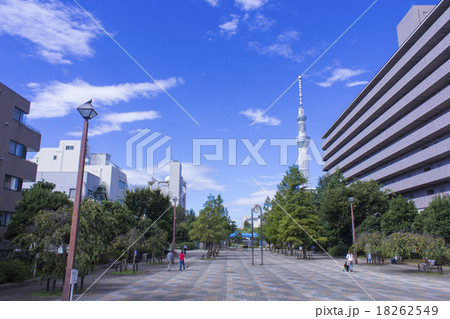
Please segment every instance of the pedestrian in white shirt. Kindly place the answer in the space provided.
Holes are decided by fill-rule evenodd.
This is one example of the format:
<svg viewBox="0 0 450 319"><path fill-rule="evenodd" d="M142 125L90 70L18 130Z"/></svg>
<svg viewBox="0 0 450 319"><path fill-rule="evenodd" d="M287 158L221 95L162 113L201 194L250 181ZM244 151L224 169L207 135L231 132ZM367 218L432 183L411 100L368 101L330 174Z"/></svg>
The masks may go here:
<svg viewBox="0 0 450 319"><path fill-rule="evenodd" d="M353 255L351 251L352 250L349 250L347 255L346 256L347 264L348 262L350 272L353 272Z"/></svg>
<svg viewBox="0 0 450 319"><path fill-rule="evenodd" d="M169 272L171 269L171 267L173 259L173 255L171 251L170 250L168 254L167 254L168 270Z"/></svg>

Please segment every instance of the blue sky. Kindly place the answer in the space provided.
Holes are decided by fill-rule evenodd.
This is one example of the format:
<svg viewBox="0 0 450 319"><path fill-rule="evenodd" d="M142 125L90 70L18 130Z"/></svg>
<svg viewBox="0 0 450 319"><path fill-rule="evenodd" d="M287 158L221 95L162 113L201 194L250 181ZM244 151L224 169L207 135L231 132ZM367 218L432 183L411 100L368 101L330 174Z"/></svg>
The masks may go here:
<svg viewBox="0 0 450 319"><path fill-rule="evenodd" d="M270 139L294 139L297 134L298 85L294 84L255 124L251 125L366 9L373 5L303 76L303 94L308 134L319 150L322 135L397 49L396 26L412 5L437 4L436 0L393 1L381 0L320 1L272 0L175 0L171 1L67 0L42 1L0 0L0 81L32 102L28 123L42 132L42 147L56 147L61 139L78 139L83 120L74 108L92 98L99 116L91 121L89 142L92 152L110 152L113 161L127 172L129 184L145 184L150 176L126 166L126 141L139 131L146 128L172 139L155 153L155 158L163 159L166 146L171 147L171 158L182 161L188 185L187 206L199 212L209 193L222 195L232 217L240 224L243 215L248 215L253 204L263 202L267 192L272 195L288 166L280 164L280 148L270 144ZM221 139L224 145L223 160L208 160L202 157L201 165L193 165L193 139ZM313 187L322 172L312 152L310 167ZM262 145L259 152L266 165L260 165L244 145ZM236 165L229 165L230 141L236 140ZM288 147L288 164L294 163L297 155L295 146ZM167 166L153 173L158 179L167 175ZM214 146L201 147L202 154L214 153Z"/></svg>

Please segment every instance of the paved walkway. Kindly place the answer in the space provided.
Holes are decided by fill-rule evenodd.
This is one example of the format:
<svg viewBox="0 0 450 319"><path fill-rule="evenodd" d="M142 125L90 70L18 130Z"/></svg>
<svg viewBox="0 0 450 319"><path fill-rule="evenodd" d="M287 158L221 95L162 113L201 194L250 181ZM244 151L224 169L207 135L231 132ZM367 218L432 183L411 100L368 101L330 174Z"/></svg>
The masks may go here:
<svg viewBox="0 0 450 319"><path fill-rule="evenodd" d="M152 300L156 301L169 300L263 300L343 300L418 300L450 300L450 277L448 273L444 275L427 275L419 272L411 265L368 265L364 263L356 266L354 274L344 273L341 268L344 260L338 259L338 264L324 255L310 260L298 260L292 257L264 251L264 265L260 266L260 252L255 250L255 266L251 266L251 251L222 251L217 260L201 260L202 251L190 251L187 255L187 270L181 273L176 266L169 273L165 265L146 265L140 268L143 273L131 275L113 275L111 270L94 285L80 300ZM0 291L0 300L13 300L5 297L5 291ZM14 296L14 292L10 291L9 297Z"/></svg>

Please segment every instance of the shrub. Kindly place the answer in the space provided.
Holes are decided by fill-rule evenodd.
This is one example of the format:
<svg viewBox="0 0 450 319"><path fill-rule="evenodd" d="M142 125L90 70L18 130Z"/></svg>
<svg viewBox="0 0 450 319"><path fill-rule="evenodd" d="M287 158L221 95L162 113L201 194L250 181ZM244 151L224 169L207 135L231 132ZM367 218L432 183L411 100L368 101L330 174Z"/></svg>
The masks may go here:
<svg viewBox="0 0 450 319"><path fill-rule="evenodd" d="M346 255L348 251L348 247L347 246L343 244L339 244L339 245L332 247L328 249L328 253L333 257L343 256L347 256Z"/></svg>
<svg viewBox="0 0 450 319"><path fill-rule="evenodd" d="M4 261L0 262L0 284L11 282L15 282L24 280L30 277L31 273L30 265L20 260L15 259L13 260Z"/></svg>

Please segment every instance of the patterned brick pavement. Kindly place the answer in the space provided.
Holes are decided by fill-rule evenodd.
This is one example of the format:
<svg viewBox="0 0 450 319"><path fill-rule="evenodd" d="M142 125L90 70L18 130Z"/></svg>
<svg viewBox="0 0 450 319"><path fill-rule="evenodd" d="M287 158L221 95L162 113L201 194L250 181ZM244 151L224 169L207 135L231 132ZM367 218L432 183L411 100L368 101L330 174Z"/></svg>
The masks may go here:
<svg viewBox="0 0 450 319"><path fill-rule="evenodd" d="M340 259L336 262L323 255L311 260L298 260L292 257L264 251L264 266L259 265L260 259L259 251L255 251L255 266L251 266L251 251L230 251L222 251L217 260L201 260L202 251L190 251L187 255L187 270L180 272L176 266L169 273L165 265L146 265L140 268L141 274L117 276L109 273L99 280L80 300L148 300L159 301L172 300L183 301L197 300L201 301L208 300L220 301L225 300L317 300L321 301L332 300L344 301L351 300L392 300L450 300L450 275L427 275L419 272L412 265L368 265L364 263L356 265L354 274L344 273L341 268L344 260ZM352 278L356 280L370 295L366 294Z"/></svg>

